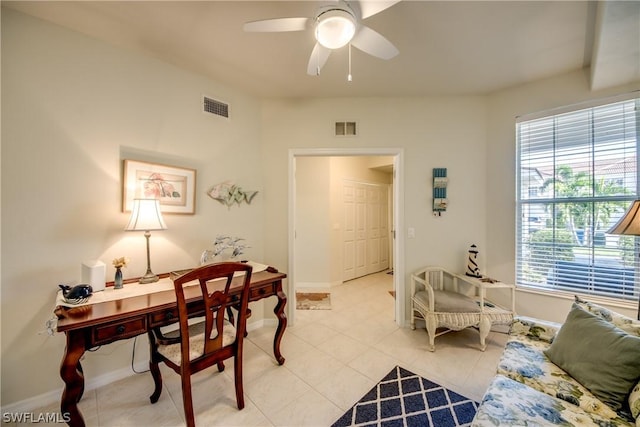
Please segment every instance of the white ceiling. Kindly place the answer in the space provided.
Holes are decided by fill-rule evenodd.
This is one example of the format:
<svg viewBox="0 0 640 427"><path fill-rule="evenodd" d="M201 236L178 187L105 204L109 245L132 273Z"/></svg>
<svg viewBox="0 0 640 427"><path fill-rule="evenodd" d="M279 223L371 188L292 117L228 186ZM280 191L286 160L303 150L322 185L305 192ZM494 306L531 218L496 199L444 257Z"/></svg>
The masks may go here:
<svg viewBox="0 0 640 427"><path fill-rule="evenodd" d="M575 1L403 1L362 22L390 40L400 51L399 56L387 61L371 57L354 48L352 52L352 82L347 82L348 48L334 50L319 76L306 75L307 62L315 41L312 30L284 33L244 33L242 27L246 21L284 17L313 17L318 7L329 1L135 1L1 2L7 6L125 48L151 55L183 68L197 72L257 96L274 97L395 96L483 94L531 81L583 68L590 68L594 90L640 80L640 1L589 2Z"/></svg>

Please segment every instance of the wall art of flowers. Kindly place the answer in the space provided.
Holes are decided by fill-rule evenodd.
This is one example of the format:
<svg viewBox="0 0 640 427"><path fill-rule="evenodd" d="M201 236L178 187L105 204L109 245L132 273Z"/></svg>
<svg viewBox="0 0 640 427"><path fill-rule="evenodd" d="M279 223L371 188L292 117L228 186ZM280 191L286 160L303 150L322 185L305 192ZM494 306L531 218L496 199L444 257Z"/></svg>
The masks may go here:
<svg viewBox="0 0 640 427"><path fill-rule="evenodd" d="M155 199L159 200L161 211L165 213L182 213L191 214L195 213L195 191L196 171L192 169L130 160L124 160L123 198L123 212L130 212L134 198Z"/></svg>

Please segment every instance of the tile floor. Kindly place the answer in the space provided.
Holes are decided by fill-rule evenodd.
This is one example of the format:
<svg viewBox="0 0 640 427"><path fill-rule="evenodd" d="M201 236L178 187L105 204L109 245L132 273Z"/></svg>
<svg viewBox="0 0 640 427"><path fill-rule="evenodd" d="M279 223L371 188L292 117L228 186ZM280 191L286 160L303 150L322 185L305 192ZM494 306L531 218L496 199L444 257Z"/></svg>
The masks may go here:
<svg viewBox="0 0 640 427"><path fill-rule="evenodd" d="M237 410L233 382L233 366L230 360L223 374L214 369L201 372L193 377L193 392L197 426L329 426L397 364L462 394L479 401L495 372L496 365L506 342L506 334L490 332L485 353L480 351L477 331L469 330L444 335L436 339L436 352L427 352L427 337L424 329L411 330L397 327L394 321L394 301L389 292L393 289L392 276L383 272L357 279L331 289L332 310L297 310L295 325L287 328L281 346L286 363L279 367L272 355L273 326L250 332L245 343L244 377L245 407L242 411ZM87 391L79 405L88 426L184 426L180 381L177 375L163 367L164 390L158 402L152 405L148 400L153 388L151 374L136 374L98 389ZM59 407L55 404L36 412L52 412Z"/></svg>

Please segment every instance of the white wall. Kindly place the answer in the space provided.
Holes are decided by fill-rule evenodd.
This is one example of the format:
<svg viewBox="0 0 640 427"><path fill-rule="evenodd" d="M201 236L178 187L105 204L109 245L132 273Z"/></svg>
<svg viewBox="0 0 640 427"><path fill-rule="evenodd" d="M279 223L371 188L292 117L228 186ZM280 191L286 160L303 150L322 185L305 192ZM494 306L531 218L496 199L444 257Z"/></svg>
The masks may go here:
<svg viewBox="0 0 640 427"><path fill-rule="evenodd" d="M43 333L45 322L51 318L58 283L79 282L81 261L96 258L107 263L107 280L113 280L112 258L127 255L132 264L124 270L125 277L141 276L146 270L145 240L142 233L124 233L128 215L121 212L122 159L132 158L197 168L196 215L165 215L168 230L151 234L152 269L157 273L195 266L202 250L209 246L218 232L244 236L249 244L248 257L268 263L278 262L263 254L263 226L265 190L261 173L260 142L260 104L254 99L212 81L158 61L115 48L11 10L2 10L2 271L1 282L2 346L2 406L63 387L58 368L65 346L63 333L50 337ZM105 346L86 357L83 363L87 380L130 367L133 339ZM210 186L231 178L246 189L260 190L250 206L226 208L204 194ZM201 97L204 93L230 103L232 118L228 121L201 113ZM146 337L138 339L137 361L147 361ZM262 320L262 304L254 306L251 322Z"/></svg>
<svg viewBox="0 0 640 427"><path fill-rule="evenodd" d="M589 88L588 71L584 70L555 77L495 93L488 97L488 118L487 122L488 138L487 150L484 159L486 163L487 241L486 260L489 274L512 283L515 279L515 158L515 120L517 116L575 104L589 100L601 98L640 89L640 83L593 92ZM569 294L562 297L519 291L516 297L516 309L519 314L547 319L560 322L564 320L569 310L573 296ZM631 317L636 318L637 305L633 303L612 305L600 301L611 308Z"/></svg>
<svg viewBox="0 0 640 427"><path fill-rule="evenodd" d="M331 238L331 231L330 204L332 195L330 191L330 158L324 157L301 157L296 159L296 216L295 225L296 237L295 241L296 265L296 287L329 287L331 282Z"/></svg>
<svg viewBox="0 0 640 427"><path fill-rule="evenodd" d="M319 148L404 148L404 169L405 225L415 229L416 238L406 240L404 261L405 275L400 281L408 288L408 274L426 264L441 265L449 269L463 269L468 246L473 243L485 248L485 193L486 109L483 97L435 97L430 98L361 98L294 100L265 100L263 107L262 129L264 147L265 186L270 189L286 189L288 184L288 154L290 149ZM287 204L286 195L280 191L276 197L265 198L266 219L270 225L265 231L265 245L280 265L287 265L287 216L282 214ZM432 202L431 187L433 167L447 167L450 179L449 192L450 208L442 217L434 218L431 213ZM357 112L359 134L357 138L337 138L332 135L333 122L352 116ZM406 229L397 231L406 234Z"/></svg>

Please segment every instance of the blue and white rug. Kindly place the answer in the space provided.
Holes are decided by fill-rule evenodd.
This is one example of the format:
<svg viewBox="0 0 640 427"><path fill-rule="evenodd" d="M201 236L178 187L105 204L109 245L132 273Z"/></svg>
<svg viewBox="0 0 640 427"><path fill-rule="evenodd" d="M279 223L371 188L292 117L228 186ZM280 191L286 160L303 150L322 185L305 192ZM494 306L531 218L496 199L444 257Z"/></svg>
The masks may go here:
<svg viewBox="0 0 640 427"><path fill-rule="evenodd" d="M450 427L470 425L478 407L478 403L398 366L387 375L358 402L334 423L332 427L359 426L370 426L374 425L388 427L402 426L415 427Z"/></svg>

